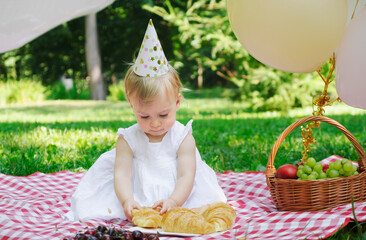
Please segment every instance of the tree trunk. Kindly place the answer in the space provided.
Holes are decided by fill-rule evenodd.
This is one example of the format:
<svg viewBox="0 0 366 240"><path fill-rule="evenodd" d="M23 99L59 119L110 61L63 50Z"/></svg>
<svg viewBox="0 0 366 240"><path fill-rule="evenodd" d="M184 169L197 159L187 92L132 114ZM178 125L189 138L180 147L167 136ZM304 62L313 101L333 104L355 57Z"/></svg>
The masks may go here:
<svg viewBox="0 0 366 240"><path fill-rule="evenodd" d="M85 19L85 30L86 28L85 35L86 33L85 40L85 44L86 58L88 74L90 78L90 84L91 100L106 100L106 90L103 83L102 70L101 63L101 59L99 51L96 13L92 13L87 15Z"/></svg>
<svg viewBox="0 0 366 240"><path fill-rule="evenodd" d="M198 72L197 84L199 89L201 89L203 86L203 72L202 61L200 58L197 63L198 63L198 69L197 74Z"/></svg>

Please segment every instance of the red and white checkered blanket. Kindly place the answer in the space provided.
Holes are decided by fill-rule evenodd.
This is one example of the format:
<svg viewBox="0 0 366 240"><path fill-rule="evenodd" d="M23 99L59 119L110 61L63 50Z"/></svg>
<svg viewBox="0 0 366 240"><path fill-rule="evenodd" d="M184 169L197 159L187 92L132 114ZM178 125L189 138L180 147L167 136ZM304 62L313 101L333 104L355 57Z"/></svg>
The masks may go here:
<svg viewBox="0 0 366 240"><path fill-rule="evenodd" d="M218 175L218 179L228 198L228 203L234 207L237 213L237 221L232 229L218 235L204 235L191 238L197 240L212 239L320 239L328 237L347 224L353 217L351 204L320 212L278 212L272 201L266 184L264 172L226 172ZM77 231L84 230L87 226L112 225L122 227L126 225L127 221L106 222L99 219L95 219L84 222L73 222L67 221L62 217L68 210L70 203L70 197L84 173L74 173L66 171L49 174L37 173L24 177L19 177L0 174L0 239L62 239L66 237L74 236ZM366 221L366 202L361 203L355 203L355 210L358 221ZM322 161L334 161L340 157L333 155ZM183 238L169 237L170 240Z"/></svg>

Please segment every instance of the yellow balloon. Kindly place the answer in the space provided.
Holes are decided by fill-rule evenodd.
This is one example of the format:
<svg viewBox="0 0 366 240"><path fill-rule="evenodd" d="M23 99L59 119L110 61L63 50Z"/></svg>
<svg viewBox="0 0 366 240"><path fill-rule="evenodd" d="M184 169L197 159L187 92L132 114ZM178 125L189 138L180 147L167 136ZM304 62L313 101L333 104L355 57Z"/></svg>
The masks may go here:
<svg viewBox="0 0 366 240"><path fill-rule="evenodd" d="M348 10L347 0L227 0L227 10L231 26L236 36L241 43L252 56L262 63L282 71L304 73L312 72L318 70L332 54L340 43L346 26Z"/></svg>

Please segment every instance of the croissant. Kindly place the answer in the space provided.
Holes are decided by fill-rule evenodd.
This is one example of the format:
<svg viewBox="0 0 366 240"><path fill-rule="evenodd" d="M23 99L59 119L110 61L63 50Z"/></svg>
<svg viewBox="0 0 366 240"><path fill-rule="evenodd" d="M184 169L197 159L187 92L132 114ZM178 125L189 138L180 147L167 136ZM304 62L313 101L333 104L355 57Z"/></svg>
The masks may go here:
<svg viewBox="0 0 366 240"><path fill-rule="evenodd" d="M148 228L160 228L161 226L163 216L160 213L160 208L154 209L151 207L143 207L140 209L136 209L132 210L132 217L133 215L132 221L136 226Z"/></svg>
<svg viewBox="0 0 366 240"><path fill-rule="evenodd" d="M186 233L201 234L209 234L215 232L215 226L212 224L207 222L202 216L191 210L186 208L178 207L170 210L163 215L162 224L162 229L166 232Z"/></svg>
<svg viewBox="0 0 366 240"><path fill-rule="evenodd" d="M215 226L215 231L219 232L220 231L224 231L229 229L234 225L236 218L236 213L234 209L229 205L225 203L221 202L217 202L215 203L209 204L202 206L203 207L193 209L193 211L203 216L206 221Z"/></svg>

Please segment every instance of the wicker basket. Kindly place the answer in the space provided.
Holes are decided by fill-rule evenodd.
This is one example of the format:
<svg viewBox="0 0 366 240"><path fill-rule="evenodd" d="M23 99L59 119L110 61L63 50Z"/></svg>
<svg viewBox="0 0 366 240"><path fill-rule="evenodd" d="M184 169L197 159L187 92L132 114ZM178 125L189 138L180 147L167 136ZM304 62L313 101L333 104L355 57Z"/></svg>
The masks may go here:
<svg viewBox="0 0 366 240"><path fill-rule="evenodd" d="M284 131L278 138L273 147L268 160L266 172L266 180L273 200L276 206L279 211L321 211L351 203L351 196L353 196L354 202L366 201L366 174L365 170L366 162L366 157L363 149L350 132L337 122L329 118L321 116L309 116L301 119L293 123L288 127ZM298 126L311 121L318 121L327 123L336 127L349 139L355 148L359 156L358 162L359 164L359 174L347 177L341 177L312 180L281 179L275 177L276 170L273 164L276 153L280 145L289 133Z"/></svg>

